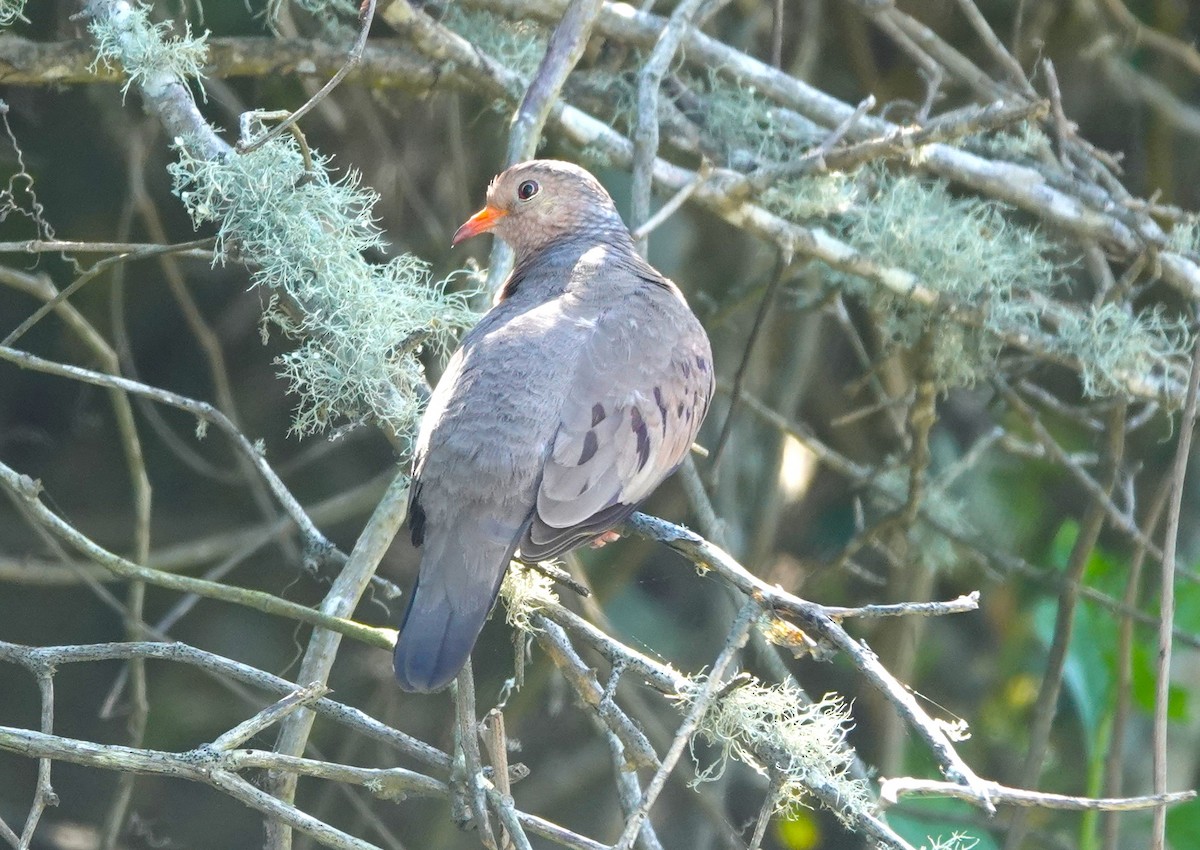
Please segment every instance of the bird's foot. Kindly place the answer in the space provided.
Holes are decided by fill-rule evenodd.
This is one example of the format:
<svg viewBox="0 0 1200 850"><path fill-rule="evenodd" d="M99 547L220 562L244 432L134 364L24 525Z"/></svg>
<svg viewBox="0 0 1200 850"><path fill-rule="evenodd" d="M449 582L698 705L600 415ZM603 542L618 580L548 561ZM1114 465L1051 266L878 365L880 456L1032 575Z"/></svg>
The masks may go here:
<svg viewBox="0 0 1200 850"><path fill-rule="evenodd" d="M609 530L599 535L588 543L591 548L596 549L600 548L609 543L619 540L621 536L619 532L614 530Z"/></svg>

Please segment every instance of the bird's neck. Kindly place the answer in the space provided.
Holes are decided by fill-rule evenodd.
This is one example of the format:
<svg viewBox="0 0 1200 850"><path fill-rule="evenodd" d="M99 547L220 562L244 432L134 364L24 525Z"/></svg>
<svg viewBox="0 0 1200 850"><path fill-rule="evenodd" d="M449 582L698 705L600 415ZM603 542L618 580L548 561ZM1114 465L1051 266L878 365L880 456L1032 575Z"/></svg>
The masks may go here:
<svg viewBox="0 0 1200 850"><path fill-rule="evenodd" d="M632 238L622 225L619 233L614 231L575 233L571 238L553 241L537 248L517 251L513 270L502 286L496 298L496 304L515 296L518 292L527 293L538 300L563 294L578 265L592 258L596 261L606 258L637 257Z"/></svg>

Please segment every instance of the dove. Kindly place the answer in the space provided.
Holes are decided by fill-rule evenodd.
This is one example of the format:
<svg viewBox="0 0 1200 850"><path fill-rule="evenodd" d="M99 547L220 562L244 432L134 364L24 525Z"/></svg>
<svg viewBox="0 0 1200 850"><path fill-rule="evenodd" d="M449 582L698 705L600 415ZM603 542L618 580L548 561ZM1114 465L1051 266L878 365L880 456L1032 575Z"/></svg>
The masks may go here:
<svg viewBox="0 0 1200 850"><path fill-rule="evenodd" d="M686 459L715 391L709 338L678 288L639 255L610 195L588 171L567 162L535 159L512 167L495 177L487 189L486 206L457 229L452 245L489 231L512 246L516 262L489 311L463 338L431 396L416 439L407 524L412 542L420 551L419 570L395 648L394 672L401 689L430 693L449 685L468 660L513 558L530 564L550 559L588 542L603 541Z"/></svg>

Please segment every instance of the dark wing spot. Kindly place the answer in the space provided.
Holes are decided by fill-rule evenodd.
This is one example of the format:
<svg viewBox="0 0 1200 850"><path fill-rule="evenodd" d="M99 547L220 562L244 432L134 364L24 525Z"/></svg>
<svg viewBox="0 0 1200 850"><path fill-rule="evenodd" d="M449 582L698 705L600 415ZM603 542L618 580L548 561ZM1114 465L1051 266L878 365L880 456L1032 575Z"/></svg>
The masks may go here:
<svg viewBox="0 0 1200 850"><path fill-rule="evenodd" d="M676 410L678 417L682 418L684 414L685 409L685 405L682 400L678 402Z"/></svg>
<svg viewBox="0 0 1200 850"><path fill-rule="evenodd" d="M591 426L594 427L606 418L606 412L602 403L595 403L592 408L592 417Z"/></svg>
<svg viewBox="0 0 1200 850"><path fill-rule="evenodd" d="M691 374L691 366L688 360L683 360L680 364L683 375L685 379L690 378Z"/></svg>
<svg viewBox="0 0 1200 850"><path fill-rule="evenodd" d="M708 372L708 363L706 359L701 355L696 355L696 364L700 371L704 372Z"/></svg>
<svg viewBox="0 0 1200 850"><path fill-rule="evenodd" d="M638 272L638 276L642 281L664 289L670 289L671 285L669 281L661 276Z"/></svg>
<svg viewBox="0 0 1200 850"><path fill-rule="evenodd" d="M598 448L598 440L595 431L589 431L585 436L581 453L577 465L581 466L585 464L595 455Z"/></svg>
<svg viewBox="0 0 1200 850"><path fill-rule="evenodd" d="M416 547L422 546L424 541L426 516L424 511L418 500L419 494L419 485L413 484L412 486L417 487L411 501L408 518L410 527L412 544Z"/></svg>
<svg viewBox="0 0 1200 850"><path fill-rule="evenodd" d="M662 391L657 385L654 389L654 397L660 412L662 433L665 438L667 431L668 407Z"/></svg>
<svg viewBox="0 0 1200 850"><path fill-rule="evenodd" d="M637 437L638 469L644 468L649 459L650 449L650 441L646 424L638 408L634 407L631 411L631 429Z"/></svg>

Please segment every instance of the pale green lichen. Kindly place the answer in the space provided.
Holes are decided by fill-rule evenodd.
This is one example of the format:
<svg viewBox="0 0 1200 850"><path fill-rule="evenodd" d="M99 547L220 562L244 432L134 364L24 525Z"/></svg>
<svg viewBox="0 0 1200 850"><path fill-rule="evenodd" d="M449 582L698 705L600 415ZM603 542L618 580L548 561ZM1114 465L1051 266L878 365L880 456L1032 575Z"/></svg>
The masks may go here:
<svg viewBox="0 0 1200 850"><path fill-rule="evenodd" d="M1156 375L1161 377L1166 366L1179 360L1191 347L1190 333L1184 320L1169 317L1159 308L1134 313L1125 306L1111 303L1068 313L1059 318L1056 337L1064 352L1078 358L1085 396L1098 398L1121 394L1130 379L1142 380Z"/></svg>
<svg viewBox="0 0 1200 850"><path fill-rule="evenodd" d="M863 198L837 220L842 235L858 250L883 265L900 267L914 274L925 286L982 315L981 328L955 321L939 321L933 333L932 368L941 386L969 385L990 372L1005 337L1040 333L1040 310L1030 295L1051 292L1062 280L1059 266L1050 258L1055 248L1039 231L1012 222L1001 204L973 197L955 197L945 184L875 166L863 170ZM927 308L898 293L871 288L871 300L879 310L886 334L895 342L911 347L938 317Z"/></svg>
<svg viewBox="0 0 1200 850"><path fill-rule="evenodd" d="M169 21L151 22L149 15L149 7L139 2L123 8L119 14L93 18L89 26L96 43L97 57L92 67L102 64L108 69L118 65L125 71L127 78L122 90L125 94L132 84L159 86L168 81L201 80L207 57L206 33L193 38L189 25L185 22L183 36L168 36L175 26Z"/></svg>
<svg viewBox="0 0 1200 850"><path fill-rule="evenodd" d="M378 195L361 185L356 172L332 179L325 159L317 155L309 172L297 142L286 135L249 153L212 160L192 156L186 144L176 144L180 161L171 167L176 191L197 223L214 222L217 226L217 253L222 258L234 251L256 269L252 281L273 291L266 320L302 342L298 348L280 358L282 371L301 398L293 427L301 435L321 430L343 418L353 422L370 418L404 436L414 431L425 390L424 373L415 353L425 344L444 350L477 316L468 308L468 295L446 292L446 281L434 282L425 263L407 254L378 265L366 262L362 252L383 247L381 234L370 215ZM288 303L298 304L299 310L282 309Z"/></svg>
<svg viewBox="0 0 1200 850"><path fill-rule="evenodd" d="M1031 160L1039 162L1051 162L1055 160L1054 150L1050 139L1035 122L1022 121L1003 131L993 132L968 137L963 141L964 146L981 155L1013 161Z"/></svg>
<svg viewBox="0 0 1200 850"><path fill-rule="evenodd" d="M843 172L827 172L800 179L784 181L769 187L760 197L760 203L768 210L775 214L793 221L802 222L825 219L847 213L859 197L859 187L853 176Z"/></svg>
<svg viewBox="0 0 1200 850"><path fill-rule="evenodd" d="M546 575L530 568L514 562L510 567L503 580L500 591L506 610L506 620L511 627L523 632L534 631L531 620L534 615L548 608L556 606L559 600L553 589L553 582Z"/></svg>
<svg viewBox="0 0 1200 850"><path fill-rule="evenodd" d="M527 79L536 71L544 55L549 32L535 21L526 19L515 21L489 11L465 8L458 4L451 4L446 10L442 20L445 25L468 41L483 53L496 60L510 70Z"/></svg>
<svg viewBox="0 0 1200 850"><path fill-rule="evenodd" d="M1186 324L1157 310L1134 313L1111 304L1098 308L1053 300L1055 295L1066 291L1067 265L1056 245L1038 230L1014 221L1012 210L991 200L953 195L946 184L873 163L851 175L823 175L781 183L765 191L761 201L769 210L798 223L810 224L815 220L882 268L899 268L912 274L923 287L973 315L970 321L945 315L939 304L931 305L851 275L830 271L831 278L873 306L887 345L911 347L927 333L932 334L931 365L939 390L970 384L989 375L1003 347L1013 340L1035 340L1078 364L1084 393L1092 397L1128 393L1131 382L1162 373L1190 347ZM1182 222L1171 237L1180 251L1194 245L1195 230Z"/></svg>
<svg viewBox="0 0 1200 850"><path fill-rule="evenodd" d="M1167 242L1167 248L1175 252L1194 255L1200 253L1200 216L1193 214L1187 214L1182 219L1175 223L1168 235Z"/></svg>
<svg viewBox="0 0 1200 850"><path fill-rule="evenodd" d="M266 7L266 20L272 29L276 28L283 10L289 3L312 16L325 30L326 34L336 36L345 36L358 30L358 4L352 0L268 0Z"/></svg>
<svg viewBox="0 0 1200 850"><path fill-rule="evenodd" d="M732 758L772 778L776 812L786 818L808 804L811 786L831 790L839 802L832 811L845 822L870 809L869 796L865 783L848 776L852 755L844 740L850 725L849 711L841 697L829 693L819 702L809 704L796 687L786 684L767 687L754 679L721 695L704 714L696 735L715 746L720 754L715 763L699 771L698 782L720 777ZM680 697L681 703L688 706L700 686L697 682L694 688Z"/></svg>
<svg viewBox="0 0 1200 850"><path fill-rule="evenodd" d="M681 75L686 86L698 99L697 108L688 112L708 138L710 146L721 150L725 165L741 170L788 161L802 155L821 140L828 132L793 112L781 109L752 86L713 69L704 75L687 74Z"/></svg>
<svg viewBox="0 0 1200 850"><path fill-rule="evenodd" d="M1060 280L1059 267L1049 258L1055 247L1037 230L1014 223L1005 216L1008 210L996 202L952 195L943 182L926 180L882 167L872 167L866 170L862 197L841 216L840 229L856 248L872 258L912 271L926 286L972 304L1005 305L1027 292L1049 292ZM1014 305L1032 315L1033 307Z"/></svg>
<svg viewBox="0 0 1200 850"><path fill-rule="evenodd" d="M7 27L19 20L21 21L28 22L24 15L25 0L0 0L0 27Z"/></svg>
<svg viewBox="0 0 1200 850"><path fill-rule="evenodd" d="M1036 230L1011 222L1004 207L994 202L953 196L945 185L875 164L849 175L832 174L786 182L766 191L764 201L772 211L803 224L814 219L882 268L900 268L913 274L922 286L980 314L981 327L955 320L941 321L940 312L905 295L849 275L835 275L847 289L865 298L876 309L887 344L911 347L928 330L933 330L932 367L940 388L970 384L989 373L1007 335L1040 334L1040 310L1029 296L1053 290L1061 280L1060 268L1051 258L1055 247Z"/></svg>
<svg viewBox="0 0 1200 850"><path fill-rule="evenodd" d="M927 836L929 844L922 844L921 850L973 850L979 843L979 839L965 832L953 832L949 838Z"/></svg>

